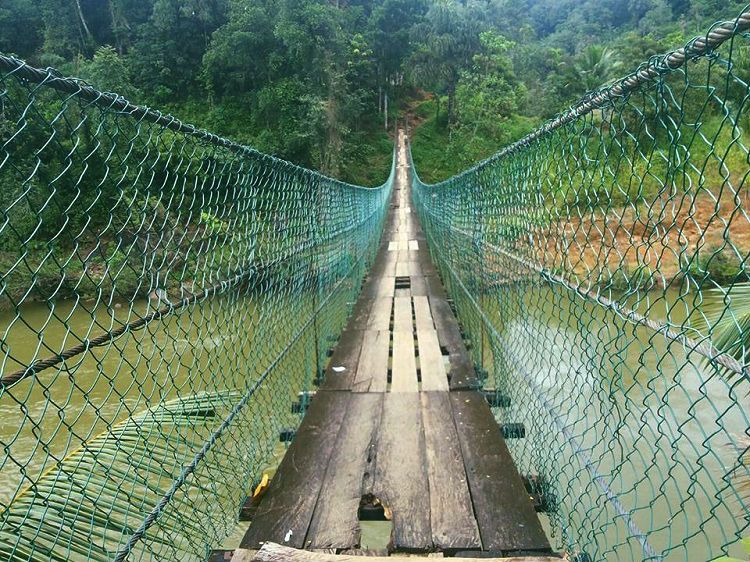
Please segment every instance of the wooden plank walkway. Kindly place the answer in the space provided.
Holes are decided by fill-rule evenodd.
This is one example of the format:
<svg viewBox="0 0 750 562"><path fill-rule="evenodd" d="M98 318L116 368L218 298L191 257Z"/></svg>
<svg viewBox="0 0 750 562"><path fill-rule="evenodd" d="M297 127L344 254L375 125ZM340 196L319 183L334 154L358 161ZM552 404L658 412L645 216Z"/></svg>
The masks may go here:
<svg viewBox="0 0 750 562"><path fill-rule="evenodd" d="M411 212L409 174L404 139L400 136L398 175L380 250L348 324L331 358L325 377L240 546L255 550L268 541L296 549L348 551L360 547L359 508L364 497L370 503L376 498L393 520L392 550L412 553L486 551L495 555L550 555L549 544L488 405L477 389L476 375L429 254L416 214Z"/></svg>
<svg viewBox="0 0 750 562"><path fill-rule="evenodd" d="M259 550L238 550L234 554L230 562L413 562L415 557L384 556L372 555L370 553L338 554L297 550L274 543L268 542ZM560 562L561 558L553 557L488 557L484 558L484 562ZM452 561L459 562L474 562L476 558L451 557ZM362 561L363 556L367 557Z"/></svg>
<svg viewBox="0 0 750 562"><path fill-rule="evenodd" d="M259 550L240 550L235 553L230 562L355 562L362 561L363 554L359 553L353 554L338 554L295 550L279 544L268 542ZM548 557L525 557L484 558L485 562L560 562L560 558ZM371 556L367 552L364 562L413 562L415 557L381 556L376 555ZM450 559L457 562L474 562L476 558L454 557Z"/></svg>

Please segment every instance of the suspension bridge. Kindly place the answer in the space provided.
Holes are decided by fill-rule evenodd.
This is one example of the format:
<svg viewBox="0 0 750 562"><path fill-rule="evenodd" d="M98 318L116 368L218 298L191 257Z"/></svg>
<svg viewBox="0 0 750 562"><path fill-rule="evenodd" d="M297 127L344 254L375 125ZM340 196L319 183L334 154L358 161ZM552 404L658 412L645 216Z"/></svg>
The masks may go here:
<svg viewBox="0 0 750 562"><path fill-rule="evenodd" d="M750 416L747 357L750 335L748 137L750 11L746 10L672 52L651 58L622 79L603 86L495 156L440 184L421 182L405 130L396 131L391 177L376 189L350 185L264 154L55 72L0 54L0 559L11 562L165 560L318 561L436 556L517 560L746 561L750 542ZM389 529L381 547L363 535L373 520Z"/></svg>
<svg viewBox="0 0 750 562"><path fill-rule="evenodd" d="M406 146L401 131L392 200L380 249L350 320L329 363L330 368L300 428L255 516L241 546L259 549L266 541L300 548L350 550L360 547L359 517L363 510L380 508L393 521L392 548L411 552L487 550L496 553L549 553L550 549L532 504L485 399L476 389L481 387L427 249L417 216L412 212Z"/></svg>

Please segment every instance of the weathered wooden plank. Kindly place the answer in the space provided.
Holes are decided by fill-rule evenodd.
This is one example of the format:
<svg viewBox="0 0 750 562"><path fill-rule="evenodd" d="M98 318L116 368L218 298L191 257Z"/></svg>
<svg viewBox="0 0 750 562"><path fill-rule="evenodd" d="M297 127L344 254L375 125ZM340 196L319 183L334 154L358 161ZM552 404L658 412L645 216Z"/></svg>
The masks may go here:
<svg viewBox="0 0 750 562"><path fill-rule="evenodd" d="M441 352L436 331L431 328L417 329L417 334L419 350L419 361L421 377L421 391L448 391L449 387L445 365L445 361Z"/></svg>
<svg viewBox="0 0 750 562"><path fill-rule="evenodd" d="M429 293L427 282L425 277L420 275L420 276L410 276L411 288L410 292L412 296L427 296Z"/></svg>
<svg viewBox="0 0 750 562"><path fill-rule="evenodd" d="M367 328L371 330L388 330L390 326L392 308L393 306L393 298L389 297L376 298L372 305L367 322Z"/></svg>
<svg viewBox="0 0 750 562"><path fill-rule="evenodd" d="M423 275L437 275L437 271L433 262L432 261L429 251L427 251L426 242L417 242L420 243L420 250L410 252L412 255L410 261L415 261L420 263L421 269Z"/></svg>
<svg viewBox="0 0 750 562"><path fill-rule="evenodd" d="M362 329L366 327L373 301L371 296L372 290L372 282L367 282L363 287L360 296L354 306L346 327L345 329Z"/></svg>
<svg viewBox="0 0 750 562"><path fill-rule="evenodd" d="M377 297L381 298L384 297L393 297L395 289L395 277L389 276L385 276L380 278L378 282Z"/></svg>
<svg viewBox="0 0 750 562"><path fill-rule="evenodd" d="M419 393L386 393L384 397L382 417L375 458L375 469L370 492L391 511L393 524L392 541L395 549L424 551L431 548L432 542L430 515L430 496L426 469L425 446Z"/></svg>
<svg viewBox="0 0 750 562"><path fill-rule="evenodd" d="M440 345L445 347L450 353L450 389L470 389L478 387L478 382L472 361L465 346L455 317L446 300L436 296L429 296L430 306L437 331Z"/></svg>
<svg viewBox="0 0 750 562"><path fill-rule="evenodd" d="M395 266L395 277L407 277L410 275L409 262L397 262Z"/></svg>
<svg viewBox="0 0 750 562"><path fill-rule="evenodd" d="M391 385L390 391L394 393L400 392L415 393L418 391L418 382L416 370L416 363L413 331L393 331L393 353Z"/></svg>
<svg viewBox="0 0 750 562"><path fill-rule="evenodd" d="M423 257L426 253L426 249L422 249L418 250L408 250L406 254L406 261L423 261Z"/></svg>
<svg viewBox="0 0 750 562"><path fill-rule="evenodd" d="M388 551L386 548L380 549L363 549L359 548L357 549L347 549L339 552L338 554L343 555L372 558L375 557L388 557Z"/></svg>
<svg viewBox="0 0 750 562"><path fill-rule="evenodd" d="M413 276L422 276L422 268L420 263L415 261L409 261L407 264L408 275Z"/></svg>
<svg viewBox="0 0 750 562"><path fill-rule="evenodd" d="M385 240L380 248L373 264L368 274L368 283L377 282L385 273L390 264L396 261L397 252L393 251L389 252L387 248L389 243Z"/></svg>
<svg viewBox="0 0 750 562"><path fill-rule="evenodd" d="M479 532L474 516L470 492L457 433L454 424L450 400L447 392L421 392L421 398L430 494L432 539L435 546L440 549L461 549L468 550L481 548Z"/></svg>
<svg viewBox="0 0 750 562"><path fill-rule="evenodd" d="M303 550L298 550L273 543L267 543L259 551L244 551L240 549L236 550L231 562L362 562L362 556L356 555L322 553ZM554 557L540 557L532 556L525 557L484 558L484 562L560 562L560 558ZM366 557L367 562L415 562L415 557L393 556ZM450 559L456 562L476 562L477 558L460 558L456 557ZM249 557L243 554L249 552Z"/></svg>
<svg viewBox="0 0 750 562"><path fill-rule="evenodd" d="M364 330L358 329L346 329L342 334L337 344L325 370L325 376L320 389L329 391L338 390L346 390L350 389L358 366L364 334Z"/></svg>
<svg viewBox="0 0 750 562"><path fill-rule="evenodd" d="M367 330L364 334L362 345L361 354L352 386L352 392L385 392L387 388L387 382L390 339L390 332L386 330Z"/></svg>
<svg viewBox="0 0 750 562"><path fill-rule="evenodd" d="M383 266L381 276L392 277L396 276L397 262L395 258L396 254L390 251L387 255L391 258L386 261Z"/></svg>
<svg viewBox="0 0 750 562"><path fill-rule="evenodd" d="M368 460L372 455L383 406L383 394L355 394L349 400L347 412L341 427L334 451L328 466L305 542L305 547L309 549L333 548L340 549L354 548L360 545L360 530L358 516L360 501L363 494L363 480L368 464Z"/></svg>
<svg viewBox="0 0 750 562"><path fill-rule="evenodd" d="M231 558L231 562L253 562L255 561L258 550L254 549L246 549L240 548L235 550ZM290 547L283 547L274 543L268 543L268 545L274 545L280 548L287 549ZM294 550L293 548L288 550Z"/></svg>
<svg viewBox="0 0 750 562"><path fill-rule="evenodd" d="M427 329L434 330L435 328L431 311L430 308L428 296L414 296L413 298L416 327L418 331Z"/></svg>
<svg viewBox="0 0 750 562"><path fill-rule="evenodd" d="M258 509L251 525L240 543L242 548L257 548L263 542L270 541L282 543L295 548L302 548L324 478L329 459L334 449L339 429L346 411L350 393L346 392L319 391L312 402L292 443L285 455Z"/></svg>
<svg viewBox="0 0 750 562"><path fill-rule="evenodd" d="M476 391L461 391L449 393L452 409L472 498L475 516L478 523L483 549L493 551L548 551L549 544L497 424L484 398Z"/></svg>
<svg viewBox="0 0 750 562"><path fill-rule="evenodd" d="M446 299L447 295L444 287L438 275L427 275L426 273L424 277L426 282L429 296L433 296L443 298L441 299Z"/></svg>
<svg viewBox="0 0 750 562"><path fill-rule="evenodd" d="M407 296L395 296L394 301L393 328L394 332L413 332L413 325L412 312L411 297Z"/></svg>

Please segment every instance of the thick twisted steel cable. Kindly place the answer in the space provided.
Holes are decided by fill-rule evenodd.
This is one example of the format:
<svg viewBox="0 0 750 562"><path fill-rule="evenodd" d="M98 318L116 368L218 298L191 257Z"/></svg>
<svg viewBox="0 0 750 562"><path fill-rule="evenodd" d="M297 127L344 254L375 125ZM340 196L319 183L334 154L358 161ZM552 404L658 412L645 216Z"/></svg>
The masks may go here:
<svg viewBox="0 0 750 562"><path fill-rule="evenodd" d="M552 132L571 123L596 110L611 104L614 99L626 96L657 78L682 67L686 62L694 58L705 56L739 33L750 31L750 5L736 19L716 24L705 36L697 36L686 46L677 49L666 54L653 57L630 74L616 81L611 85L590 92L568 109L560 113L544 124L517 141L508 145L489 158L454 176L451 180L475 173L479 169L537 141Z"/></svg>
<svg viewBox="0 0 750 562"><path fill-rule="evenodd" d="M363 187L335 180L316 171L298 166L292 163L260 152L254 149L186 123L174 117L144 106L135 105L120 95L100 91L81 79L62 77L52 68L42 69L31 66L21 59L0 53L0 72L21 79L73 95L82 100L89 102L102 109L122 113L137 120L156 124L172 131L184 134L207 142L215 146L226 148L238 153L255 156L288 170L302 171L307 175L321 179L328 180L357 189L369 189Z"/></svg>
<svg viewBox="0 0 750 562"><path fill-rule="evenodd" d="M26 378L34 375L88 351L93 348L102 346L127 333L143 328L153 321L161 319L178 312L184 308L213 296L223 293L242 282L267 270L279 265L301 252L314 247L316 243L310 243L292 251L285 257L280 257L258 266L239 273L230 279L221 281L189 297L185 297L173 303L169 303L145 316L95 337L47 358L38 360L27 366L16 370L0 377L0 388L9 387ZM335 234L336 238L354 230L357 226L353 226ZM375 213L366 219L372 219Z"/></svg>
<svg viewBox="0 0 750 562"><path fill-rule="evenodd" d="M633 324L646 327L665 338L680 344L685 348L701 355L707 359L746 379L750 382L750 374L747 367L730 354L717 349L708 336L699 341L673 329L667 324L648 317L635 311L580 284L572 283L560 275L552 272L540 265L521 257L498 246L483 241L482 245L490 250L513 260L527 269L536 273L550 282L556 283L596 304L613 311ZM425 212L446 229L459 234L469 239L473 239L473 234L450 224L426 208Z"/></svg>

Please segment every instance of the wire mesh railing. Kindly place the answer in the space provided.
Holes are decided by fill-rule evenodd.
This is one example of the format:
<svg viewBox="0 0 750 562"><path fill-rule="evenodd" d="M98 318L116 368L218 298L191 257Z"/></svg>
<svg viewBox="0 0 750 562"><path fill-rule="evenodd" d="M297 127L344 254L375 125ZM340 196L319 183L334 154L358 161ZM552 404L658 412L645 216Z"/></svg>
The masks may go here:
<svg viewBox="0 0 750 562"><path fill-rule="evenodd" d="M525 437L508 440L517 464L546 514L553 542L576 560L747 560L750 531L750 413L748 362L750 347L750 194L748 190L750 130L750 11L745 10L737 19L719 24L684 48L649 60L632 74L589 95L533 133L470 170L437 185L426 185L414 176L415 203L433 255L482 374L499 422L524 424Z"/></svg>
<svg viewBox="0 0 750 562"><path fill-rule="evenodd" d="M234 530L239 510L254 481L279 453L279 434L298 425L304 409L290 407L300 392L310 392L323 375L328 351L343 328L377 248L392 180L373 190L344 184L244 147L80 82L0 55L0 465L0 559L5 561L70 560L202 560Z"/></svg>

